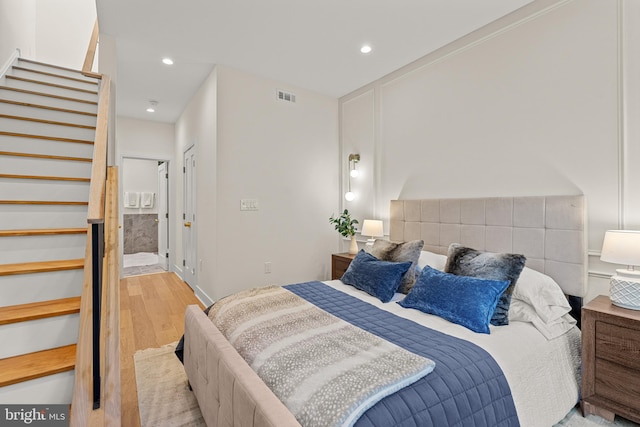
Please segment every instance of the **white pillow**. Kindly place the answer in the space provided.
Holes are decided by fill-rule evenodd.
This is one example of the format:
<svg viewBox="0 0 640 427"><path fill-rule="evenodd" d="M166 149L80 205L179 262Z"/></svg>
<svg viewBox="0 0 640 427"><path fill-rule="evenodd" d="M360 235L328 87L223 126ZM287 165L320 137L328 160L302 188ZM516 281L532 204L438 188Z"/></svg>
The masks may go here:
<svg viewBox="0 0 640 427"><path fill-rule="evenodd" d="M518 321L529 322L544 335L547 340L556 338L564 334L574 327L577 322L571 315L566 314L553 321L548 322L544 322L537 313L532 306L525 302L517 299L512 299L509 311L509 322Z"/></svg>
<svg viewBox="0 0 640 427"><path fill-rule="evenodd" d="M519 277L512 295L512 300L520 300L532 306L537 314L544 323L549 323L561 318L571 311L571 307L561 288L551 277L526 267L525 267Z"/></svg>
<svg viewBox="0 0 640 427"><path fill-rule="evenodd" d="M426 251L421 251L418 261L417 268L419 272L427 265L433 268L438 270L443 271L446 263L447 257L446 255L438 254L432 252Z"/></svg>

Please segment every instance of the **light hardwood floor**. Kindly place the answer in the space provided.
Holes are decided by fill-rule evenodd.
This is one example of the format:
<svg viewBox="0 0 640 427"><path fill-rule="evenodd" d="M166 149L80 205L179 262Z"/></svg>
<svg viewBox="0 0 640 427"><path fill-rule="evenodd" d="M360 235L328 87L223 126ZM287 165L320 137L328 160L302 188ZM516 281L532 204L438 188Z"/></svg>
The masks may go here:
<svg viewBox="0 0 640 427"><path fill-rule="evenodd" d="M186 306L193 304L202 306L189 286L173 273L160 273L122 278L120 284L120 303L121 377L121 414L122 426L133 427L140 426L133 356L136 351L152 347L158 347L179 340L184 330L184 314Z"/></svg>

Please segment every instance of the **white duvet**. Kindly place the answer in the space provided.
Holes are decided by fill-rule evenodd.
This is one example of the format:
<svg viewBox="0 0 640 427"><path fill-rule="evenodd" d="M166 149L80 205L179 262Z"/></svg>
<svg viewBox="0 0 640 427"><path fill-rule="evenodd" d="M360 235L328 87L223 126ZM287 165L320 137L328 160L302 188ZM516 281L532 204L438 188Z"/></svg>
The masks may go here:
<svg viewBox="0 0 640 427"><path fill-rule="evenodd" d="M323 282L334 288L399 316L444 333L473 342L491 354L501 367L510 386L521 427L549 427L560 421L578 401L580 378L581 333L575 326L559 337L549 340L529 322L512 321L508 326L490 326L491 334L477 334L463 327L433 315L426 314L416 310L404 308L394 302L383 303L378 299L337 280Z"/></svg>

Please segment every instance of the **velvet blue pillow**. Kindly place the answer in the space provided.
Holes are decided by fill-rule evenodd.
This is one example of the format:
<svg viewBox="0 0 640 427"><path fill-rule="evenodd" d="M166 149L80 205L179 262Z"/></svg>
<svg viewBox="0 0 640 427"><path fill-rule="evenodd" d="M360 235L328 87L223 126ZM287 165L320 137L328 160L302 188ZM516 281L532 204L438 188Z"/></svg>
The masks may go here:
<svg viewBox="0 0 640 427"><path fill-rule="evenodd" d="M509 321L508 313L511 301L511 297L517 281L526 263L526 257L520 254L498 253L485 252L466 247L454 243L449 246L447 261L444 271L453 274L493 280L508 280L510 284L500 297L500 299L492 316L491 323L496 326L508 325Z"/></svg>
<svg viewBox="0 0 640 427"><path fill-rule="evenodd" d="M404 275L412 264L411 262L398 262L382 261L361 249L347 269L341 279L343 283L353 286L368 293L369 294L378 298L383 302L389 302L396 292Z"/></svg>
<svg viewBox="0 0 640 427"><path fill-rule="evenodd" d="M417 309L426 313L433 314L465 327L475 332L490 334L489 324L496 306L501 295L509 285L509 280L501 281L462 276L441 272L426 265L413 287L406 297L398 303L403 307Z"/></svg>

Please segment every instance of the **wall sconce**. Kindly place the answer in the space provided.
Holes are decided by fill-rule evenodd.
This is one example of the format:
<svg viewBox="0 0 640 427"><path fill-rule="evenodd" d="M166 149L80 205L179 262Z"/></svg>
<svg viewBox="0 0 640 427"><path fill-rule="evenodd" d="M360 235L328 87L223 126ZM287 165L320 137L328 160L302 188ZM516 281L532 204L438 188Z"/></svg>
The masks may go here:
<svg viewBox="0 0 640 427"><path fill-rule="evenodd" d="M351 178L356 178L359 174L358 169L357 171L356 165L360 160L360 154L350 154L348 159L349 163L348 191L345 195L345 199L348 201L352 201L355 199L355 195L351 189Z"/></svg>
<svg viewBox="0 0 640 427"><path fill-rule="evenodd" d="M616 269L616 275L612 276L610 283L610 299L613 304L627 309L640 310L640 270L635 270L634 267L640 265L640 231L622 230L609 230L605 234L600 260L611 263L627 265L628 269Z"/></svg>

